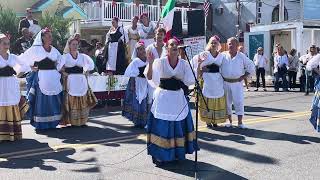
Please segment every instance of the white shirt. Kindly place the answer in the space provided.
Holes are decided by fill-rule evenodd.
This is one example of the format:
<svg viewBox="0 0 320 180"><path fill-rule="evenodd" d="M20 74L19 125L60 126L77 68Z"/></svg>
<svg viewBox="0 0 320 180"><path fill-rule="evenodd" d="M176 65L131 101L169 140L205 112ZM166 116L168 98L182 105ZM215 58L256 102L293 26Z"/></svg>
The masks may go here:
<svg viewBox="0 0 320 180"><path fill-rule="evenodd" d="M247 72L249 75L253 75L255 72L255 66L252 60L251 60L244 54L240 52L237 52L237 54L235 57L231 58L231 55L227 52L223 52L224 58L222 62L221 69L221 71L222 77L230 79L235 79L239 78Z"/></svg>
<svg viewBox="0 0 320 180"><path fill-rule="evenodd" d="M285 67L289 66L288 65L288 59L287 55L279 56L281 55L276 55L274 59L274 71L275 73L278 72L278 68L286 66Z"/></svg>
<svg viewBox="0 0 320 180"><path fill-rule="evenodd" d="M210 98L219 98L223 96L224 96L223 78L222 77L220 73L214 73L204 72L202 76L204 82L203 85L202 92L205 97ZM215 64L219 66L221 66L224 57L220 52L215 59L208 50L203 52L204 53L208 54L207 59L204 60L200 66L201 68L208 65ZM198 59L199 55L196 55L193 59L193 67L196 74L197 74L198 68Z"/></svg>
<svg viewBox="0 0 320 180"><path fill-rule="evenodd" d="M57 69L53 70L40 70L38 71L39 83L39 87L42 93L46 95L58 95L62 90L62 86L60 81L61 77L60 72L59 74L58 70L61 70L62 65L61 64L61 55L59 51L55 48L51 46L51 51L49 52L45 51L45 49L41 46L33 46L30 48L25 52L19 56L24 62L30 66L34 66L34 63L42 60L48 57L50 59L56 63L56 65Z"/></svg>
<svg viewBox="0 0 320 180"><path fill-rule="evenodd" d="M67 89L68 93L72 96L76 96L78 97L86 95L86 94L88 90L88 83L87 79L84 74L69 74L67 78ZM79 53L76 59L75 60L69 52L68 54L64 54L62 57L62 62L66 68L74 67L75 66L82 67L85 72L90 71L94 69L94 65L93 61L90 57L85 54Z"/></svg>
<svg viewBox="0 0 320 180"><path fill-rule="evenodd" d="M154 117L160 119L170 121L180 121L186 118L189 112L189 107L186 98L182 89L176 91L166 90L159 87L160 82L160 78L169 78L174 77L177 79L181 80L184 84L188 86L192 85L195 81L190 68L187 62L183 59L179 59L177 66L173 69L169 64L168 57L163 57L165 58L156 59L153 64L153 69L152 80L148 82L150 82L152 86L156 87L154 94L154 101L151 108L151 112L153 113ZM147 70L144 74L146 75Z"/></svg>
<svg viewBox="0 0 320 180"><path fill-rule="evenodd" d="M128 77L134 77L135 79L135 87L136 99L138 100L139 104L147 97L148 93L148 83L146 78L138 77L139 73L139 68L147 65L147 62L145 62L138 58L134 58L128 66L126 70L124 75Z"/></svg>
<svg viewBox="0 0 320 180"><path fill-rule="evenodd" d="M255 64L255 66L257 66L259 68L264 68L264 70L267 66L267 59L264 55L256 54L255 55L253 60Z"/></svg>
<svg viewBox="0 0 320 180"><path fill-rule="evenodd" d="M30 26L34 24L33 21L34 20L29 20L28 18L28 21L30 25Z"/></svg>
<svg viewBox="0 0 320 180"><path fill-rule="evenodd" d="M19 82L15 76L12 76L8 77L0 77L0 106L8 106L17 105L20 101L20 97L21 97L20 93L20 89ZM11 67L18 73L22 72L26 72L30 70L30 67L25 64L22 60L18 58L18 56L11 54L10 53L7 60L5 60L1 55L0 58L0 68L3 68L7 66Z"/></svg>
<svg viewBox="0 0 320 180"><path fill-rule="evenodd" d="M149 22L149 26L147 27L142 24L141 23L138 27L138 32L139 36L143 39L146 39L148 35L151 31L154 31L156 26L155 25L153 22Z"/></svg>
<svg viewBox="0 0 320 180"><path fill-rule="evenodd" d="M151 52L153 55L155 59L161 58L166 56L167 53L166 50L165 46L162 47L162 50L161 54L158 54L158 52L155 45L157 44L155 43L153 43L149 45L146 49L147 52Z"/></svg>

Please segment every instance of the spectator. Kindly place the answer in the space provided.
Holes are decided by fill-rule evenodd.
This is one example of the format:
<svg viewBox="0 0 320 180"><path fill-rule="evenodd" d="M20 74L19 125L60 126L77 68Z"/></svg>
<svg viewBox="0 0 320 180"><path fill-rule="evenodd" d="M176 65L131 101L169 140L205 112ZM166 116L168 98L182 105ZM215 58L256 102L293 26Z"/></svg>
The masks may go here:
<svg viewBox="0 0 320 180"><path fill-rule="evenodd" d="M311 71L306 71L305 68L306 64L315 56L317 55L317 49L315 45L311 45L307 54L300 57L299 59L302 64L301 67L301 76L299 77L300 85L300 91L302 92L306 91L306 93L307 95L309 91L312 92L314 88L314 79L313 75ZM307 86L307 90L306 88Z"/></svg>
<svg viewBox="0 0 320 180"><path fill-rule="evenodd" d="M282 46L278 46L277 50L277 54L275 55L274 62L274 66L275 82L275 86L274 86L276 93L277 91L278 93L280 84L279 85L279 80L281 77L283 84L282 82L282 87L283 91L288 91L287 79L286 78L288 62L288 58L283 47Z"/></svg>
<svg viewBox="0 0 320 180"><path fill-rule="evenodd" d="M264 52L262 47L259 47L257 50L257 52L254 57L254 60L253 60L256 67L256 79L257 77L256 83L256 87L255 91L258 91L259 85L260 87L260 83L259 81L261 76L263 87L264 89L262 90L267 91L265 83L265 70L267 66L268 60L264 55Z"/></svg>
<svg viewBox="0 0 320 180"><path fill-rule="evenodd" d="M25 28L29 28L30 26L36 24L34 25L38 25L38 21L33 18L32 10L31 8L27 8L26 11L27 16L24 18L19 22L19 26L18 30L19 34L22 34L22 29Z"/></svg>
<svg viewBox="0 0 320 180"><path fill-rule="evenodd" d="M32 46L33 42L33 38L32 40L31 35L28 29L29 28L23 28L22 31L22 37L19 38L15 43L12 48L12 52L17 55L19 55L23 53Z"/></svg>
<svg viewBox="0 0 320 180"><path fill-rule="evenodd" d="M296 78L298 70L299 64L299 60L296 54L297 53L296 49L292 49L289 54L288 57L288 69L289 83L289 87L290 89L294 89L296 85Z"/></svg>

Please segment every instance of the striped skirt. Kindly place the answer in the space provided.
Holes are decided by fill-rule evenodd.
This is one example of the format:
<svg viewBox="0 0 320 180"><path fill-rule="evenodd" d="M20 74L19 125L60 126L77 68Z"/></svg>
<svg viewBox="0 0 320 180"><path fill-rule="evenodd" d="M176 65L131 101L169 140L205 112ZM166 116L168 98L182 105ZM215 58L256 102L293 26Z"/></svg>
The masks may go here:
<svg viewBox="0 0 320 180"><path fill-rule="evenodd" d="M6 140L7 141L13 141L17 140L22 139L22 133L21 124L22 118L24 115L27 109L24 108L26 104L25 104L21 106L17 105L11 106L0 106L0 141Z"/></svg>
<svg viewBox="0 0 320 180"><path fill-rule="evenodd" d="M130 121L132 121L136 127L140 127L141 128L145 127L147 121L148 115L149 110L150 112L150 106L148 103L148 97L146 98L144 98L140 105L139 102L136 98L136 94L134 86L132 84L136 82L130 78L129 82L127 86L126 92L122 109L122 115Z"/></svg>
<svg viewBox="0 0 320 180"><path fill-rule="evenodd" d="M199 149L195 137L195 133L191 113L190 111L188 115L184 120L178 121L168 121L160 119L155 118L152 113L149 114L149 118L147 122L147 144L148 154L154 158L161 161L166 162L177 160L185 160L185 154L191 154L195 151Z"/></svg>
<svg viewBox="0 0 320 180"><path fill-rule="evenodd" d="M31 72L27 77L27 100L29 105L29 109L27 113L27 117L31 120L31 125L35 127L37 129L45 129L56 128L60 121L62 116L62 106L63 92L57 95L46 95L41 92L38 82L39 82L38 73L36 72Z"/></svg>

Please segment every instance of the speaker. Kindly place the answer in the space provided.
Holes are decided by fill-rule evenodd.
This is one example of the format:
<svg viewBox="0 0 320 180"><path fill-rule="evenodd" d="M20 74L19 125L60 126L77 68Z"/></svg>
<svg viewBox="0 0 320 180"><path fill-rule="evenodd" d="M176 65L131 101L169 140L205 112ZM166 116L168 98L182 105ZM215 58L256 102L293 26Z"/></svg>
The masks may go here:
<svg viewBox="0 0 320 180"><path fill-rule="evenodd" d="M171 33L172 36L181 37L183 36L182 31L183 33L182 28L182 18L181 11L175 11L174 13L173 24L172 28Z"/></svg>
<svg viewBox="0 0 320 180"><path fill-rule="evenodd" d="M191 11L187 11L188 27L188 36L194 37L195 36L205 36L205 18L204 11L202 10L189 10Z"/></svg>

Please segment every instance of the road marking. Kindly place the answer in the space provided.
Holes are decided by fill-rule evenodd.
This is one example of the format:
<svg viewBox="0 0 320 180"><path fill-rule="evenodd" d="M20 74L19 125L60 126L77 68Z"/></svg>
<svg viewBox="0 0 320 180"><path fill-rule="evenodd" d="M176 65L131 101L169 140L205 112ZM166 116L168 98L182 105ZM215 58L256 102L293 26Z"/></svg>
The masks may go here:
<svg viewBox="0 0 320 180"><path fill-rule="evenodd" d="M75 150L78 149L89 148L96 147L100 145L104 145L112 143L130 142L133 141L138 140L142 140L146 141L146 135L144 134L133 135L121 137L111 138L84 142L80 144L70 144L56 145L51 147L45 148L33 149L15 152L9 153L0 154L0 162L3 161L7 161L8 159L21 158L30 157L40 155L49 154L57 152L61 152L70 150L71 148ZM256 118L249 119L243 121L247 124L252 124L266 122L275 121L281 119L286 119L306 116L310 114L310 111L303 111L305 112L300 112L280 115L268 117ZM198 126L198 130L201 131L206 131L208 130L205 124L200 126ZM29 153L27 154L24 153Z"/></svg>

